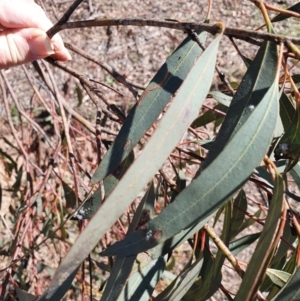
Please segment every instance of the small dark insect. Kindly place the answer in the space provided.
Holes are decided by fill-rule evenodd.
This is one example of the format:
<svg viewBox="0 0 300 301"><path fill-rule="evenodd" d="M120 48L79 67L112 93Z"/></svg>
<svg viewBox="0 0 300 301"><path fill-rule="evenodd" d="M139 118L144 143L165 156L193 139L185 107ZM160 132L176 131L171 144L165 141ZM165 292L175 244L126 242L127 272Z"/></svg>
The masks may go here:
<svg viewBox="0 0 300 301"><path fill-rule="evenodd" d="M274 151L274 156L276 161L282 159L293 159L290 153L289 146L287 143L281 143L283 144L279 144Z"/></svg>

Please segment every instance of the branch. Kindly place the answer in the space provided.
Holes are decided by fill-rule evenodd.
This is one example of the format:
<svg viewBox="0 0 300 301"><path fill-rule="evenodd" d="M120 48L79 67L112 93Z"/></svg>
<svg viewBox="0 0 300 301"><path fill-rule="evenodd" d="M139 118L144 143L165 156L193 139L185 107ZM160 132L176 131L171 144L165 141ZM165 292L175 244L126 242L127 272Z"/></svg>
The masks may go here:
<svg viewBox="0 0 300 301"><path fill-rule="evenodd" d="M187 29L194 30L202 30L210 33L214 35L215 34L221 31L220 23L216 23L215 25L210 25L206 23L182 22L167 20L146 19L138 18L125 18L123 19L99 19L89 20L70 22L60 25L54 25L47 33L50 38L55 34L62 30L76 28L96 27L107 26L148 26L157 27L168 28L186 31ZM274 42L278 44L283 43L291 42L295 44L300 45L300 38L289 37L287 36L242 29L234 28L230 27L226 27L223 34L237 38L245 39L246 38L260 39Z"/></svg>

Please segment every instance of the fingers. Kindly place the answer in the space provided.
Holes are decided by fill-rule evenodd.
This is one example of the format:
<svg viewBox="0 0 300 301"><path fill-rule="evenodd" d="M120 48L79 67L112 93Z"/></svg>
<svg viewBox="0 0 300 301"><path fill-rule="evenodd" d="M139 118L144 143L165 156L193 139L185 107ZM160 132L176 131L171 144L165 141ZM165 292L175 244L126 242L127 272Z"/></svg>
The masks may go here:
<svg viewBox="0 0 300 301"><path fill-rule="evenodd" d="M49 56L54 54L51 41L48 37L45 32L39 29L33 28L29 28L25 29L19 29L5 30L4 32L0 32L0 68L15 66L20 64L29 62Z"/></svg>
<svg viewBox="0 0 300 301"><path fill-rule="evenodd" d="M45 32L52 27L52 24L41 7L31 0L0 0L0 27L4 28L3 34L7 29L20 28L37 28L42 30ZM54 52L52 57L57 60L66 61L71 59L71 55L65 47L60 35L56 34L52 39L52 43ZM42 49L40 50L36 49L35 52L38 53L43 53ZM30 53L34 52L31 45L30 47L31 49ZM20 49L18 50L23 53L25 52ZM19 41L18 37L15 38ZM25 41L28 39L26 37ZM23 46L25 45L21 43Z"/></svg>

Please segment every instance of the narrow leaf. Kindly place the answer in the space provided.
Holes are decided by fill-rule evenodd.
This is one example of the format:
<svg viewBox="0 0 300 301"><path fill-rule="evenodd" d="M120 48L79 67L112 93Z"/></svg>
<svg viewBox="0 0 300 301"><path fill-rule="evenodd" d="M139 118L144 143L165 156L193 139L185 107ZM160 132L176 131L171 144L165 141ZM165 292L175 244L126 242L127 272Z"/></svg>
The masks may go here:
<svg viewBox="0 0 300 301"><path fill-rule="evenodd" d="M268 214L265 224L254 253L249 263L241 285L235 299L236 301L243 300L241 301L254 300L258 289L264 277L269 264L276 249L277 245L275 244L278 234L278 228L281 221L281 217L283 205L283 201L284 185L283 180L280 175L276 174L275 179L273 196L271 201L271 205Z"/></svg>
<svg viewBox="0 0 300 301"><path fill-rule="evenodd" d="M132 109L128 115L121 129L114 142L104 157L92 178L92 183L100 182L104 177L113 172L126 157L138 142L157 119L167 104L172 98L175 93L187 76L197 58L201 55L202 51L200 47L188 36L178 47L172 55L167 60L154 77L144 92L139 101ZM203 44L207 34L204 32L198 36Z"/></svg>
<svg viewBox="0 0 300 301"><path fill-rule="evenodd" d="M229 96L219 91L211 91L209 94L217 101L221 104L227 107L229 107L232 100L232 96Z"/></svg>
<svg viewBox="0 0 300 301"><path fill-rule="evenodd" d="M292 275L286 284L282 289L271 301L296 301L300 300L300 285L299 287L300 279L300 268L298 267Z"/></svg>
<svg viewBox="0 0 300 301"><path fill-rule="evenodd" d="M229 249L234 256L236 255L249 246L259 238L261 233L254 233L243 237L229 243Z"/></svg>
<svg viewBox="0 0 300 301"><path fill-rule="evenodd" d="M299 154L300 146L300 105L297 105L296 110L296 112L292 121L289 128L286 131L280 140L276 148L275 147L274 155L276 160L283 159L289 159L293 160L297 158Z"/></svg>
<svg viewBox="0 0 300 301"><path fill-rule="evenodd" d="M273 283L280 287L282 287L286 284L289 279L291 275L291 274L288 273L283 271L269 268L266 272L268 276L269 276Z"/></svg>
<svg viewBox="0 0 300 301"><path fill-rule="evenodd" d="M66 182L62 181L62 184L64 192L65 200L66 200L66 204L67 208L73 208L75 207L77 202L76 201L76 196L74 191L73 190Z"/></svg>
<svg viewBox="0 0 300 301"><path fill-rule="evenodd" d="M282 21L286 19L292 17L281 13L279 14L273 18L272 17L271 22L277 22ZM287 10L299 13L300 11L300 2L299 2L294 5L288 8Z"/></svg>
<svg viewBox="0 0 300 301"><path fill-rule="evenodd" d="M116 243L103 252L103 255L113 255L120 252L125 256L138 253L154 247L197 221L203 225L207 222L207 218L216 210L245 182L264 156L272 136L278 113L278 95L277 80L273 85L240 129L222 151L218 157L185 189L184 189L168 207L161 212L159 216L151 221L146 225L147 229L137 231L124 240Z"/></svg>
<svg viewBox="0 0 300 301"><path fill-rule="evenodd" d="M63 295L71 283L71 276L64 280L66 275L73 274L80 264L96 245L101 237L108 231L111 226L148 182L154 174L161 166L183 135L190 124L195 118L207 94L213 78L216 57L221 36L219 34L197 61L174 98L168 110L141 154L131 166L107 199L94 216L78 238L66 257L64 259L56 273L47 291L38 300L59 300Z"/></svg>
<svg viewBox="0 0 300 301"><path fill-rule="evenodd" d="M285 131L287 131L290 126L291 125L296 112L295 108L293 104L286 94L285 95L284 90L281 94L280 101L280 117Z"/></svg>
<svg viewBox="0 0 300 301"><path fill-rule="evenodd" d="M168 300L176 301L180 301L194 282L198 275L203 264L203 259L204 258L200 257L191 265L192 266L178 276L158 297L153 300L158 301L170 301Z"/></svg>
<svg viewBox="0 0 300 301"><path fill-rule="evenodd" d="M243 189L242 188L234 201L233 214L232 219L231 234L231 238L234 238L241 230L242 225L245 217L245 213L247 212L247 202L246 195Z"/></svg>
<svg viewBox="0 0 300 301"><path fill-rule="evenodd" d="M121 293L124 289L128 289L128 285L126 283L130 275L132 269L138 256L134 256L122 257L117 256L115 259L114 264L107 282L102 296L102 300L108 301L110 300L114 301L118 299L121 294L126 294L125 292ZM132 233L138 226L143 224L149 220L151 215L153 214L155 199L154 185L152 180L152 182L140 203L129 227L127 234ZM151 258L149 257L138 258L137 270L140 270L152 262ZM141 289L143 285L146 285L142 278L138 278L138 276L134 276Z"/></svg>
<svg viewBox="0 0 300 301"><path fill-rule="evenodd" d="M276 78L277 58L278 57L277 50L277 45L270 42L264 42L260 48L256 56L251 65L248 69L236 93L233 98L225 119L215 141L212 145L206 159L201 166L197 174L198 174L203 170L215 159L225 146L239 129L252 114L252 112L264 97Z"/></svg>

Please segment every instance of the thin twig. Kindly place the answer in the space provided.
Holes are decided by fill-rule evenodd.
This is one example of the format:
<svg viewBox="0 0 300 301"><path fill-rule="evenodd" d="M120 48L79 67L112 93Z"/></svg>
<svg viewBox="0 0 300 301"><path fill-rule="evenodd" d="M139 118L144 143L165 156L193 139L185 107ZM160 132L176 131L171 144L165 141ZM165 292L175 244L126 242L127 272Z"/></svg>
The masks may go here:
<svg viewBox="0 0 300 301"><path fill-rule="evenodd" d="M99 98L104 101L107 106L111 105L108 100L105 99L102 95L98 95L91 85L89 79L87 79L84 75L80 73L75 69L71 67L64 63L56 61L50 58L45 59L51 64L67 72L72 75L78 79L85 90L97 108L98 110L98 104L100 104ZM113 116L111 112L107 109L106 108L102 108L100 109L104 112L103 113L107 114L109 118L115 121L119 120ZM78 121L82 123L84 120L83 125L87 127L88 126L88 121L85 121L85 119L78 114L76 114L77 117L74 116ZM102 131L105 132L105 130L103 127ZM93 130L93 133L95 133L95 130ZM75 112L74 109L73 112Z"/></svg>
<svg viewBox="0 0 300 301"><path fill-rule="evenodd" d="M75 210L56 228L45 238L32 249L28 249L24 251L24 255L20 256L19 258L12 261L4 268L0 269L0 273L4 271L5 271L13 266L18 262L25 258L36 250L40 248L40 246L44 244L49 239L53 237L55 237L57 231L62 229L62 228L82 207L85 203L93 194L96 190L98 185L94 185L88 193L83 201L77 209ZM0 76L0 86L2 82L2 81Z"/></svg>
<svg viewBox="0 0 300 301"><path fill-rule="evenodd" d="M102 159L102 153L101 149L102 149L101 129L101 111L97 111L96 126L95 125L96 131L96 136L97 154L97 163L100 164Z"/></svg>
<svg viewBox="0 0 300 301"><path fill-rule="evenodd" d="M231 87L230 83L225 74L221 71L220 70L218 66L216 64L215 69L217 72L221 81L224 83L231 95L233 96L235 93L234 89ZM194 31L190 30L188 30L188 33L191 37L199 46L203 51L205 51L205 47L202 44L198 36Z"/></svg>
<svg viewBox="0 0 300 301"><path fill-rule="evenodd" d="M18 136L12 120L6 95L6 92L4 84L5 76L3 69L2 71L0 71L2 78L0 75L0 83L2 91L2 95L8 122L9 122L10 127L13 135L19 147L19 149L23 155L25 160L26 165L26 169L27 171L28 162L30 162L35 169L38 170L41 175L44 175L43 171L29 158L23 146L23 145Z"/></svg>
<svg viewBox="0 0 300 301"><path fill-rule="evenodd" d="M67 119L62 101L61 102L62 97L61 97L54 78L52 73L49 73L49 76L52 82L52 83L54 90L54 95L55 95L59 105L59 108L62 119L63 125L64 130L67 144L69 153L70 163L73 175L74 175L74 185L76 200L76 204L78 204L79 194L79 189L77 175L78 175L76 166L75 157L71 140L69 132L69 121L67 121Z"/></svg>
<svg viewBox="0 0 300 301"><path fill-rule="evenodd" d="M111 87L111 86L99 81L93 79L89 79L90 81L98 84L109 89L114 92L120 96L124 97L122 96L125 96L120 92L115 89L116 88ZM97 90L99 89L94 89Z"/></svg>
<svg viewBox="0 0 300 301"><path fill-rule="evenodd" d="M75 0L71 6L69 8L64 14L61 18L55 25L55 26L58 25L58 26L66 23L69 19L72 14L75 10L84 0ZM54 33L53 35L50 37L53 37Z"/></svg>
<svg viewBox="0 0 300 301"><path fill-rule="evenodd" d="M204 227L204 229L214 242L220 251L224 254L235 270L242 279L243 277L245 272L242 269L239 264L237 260L232 254L228 248L224 243L215 233L211 227L207 224Z"/></svg>
<svg viewBox="0 0 300 301"><path fill-rule="evenodd" d="M122 84L127 88L128 88L135 98L136 99L138 99L138 92L133 88L132 84L127 81L123 76L112 67L108 64L99 60L97 60L92 56L76 46L69 43L65 43L65 45L68 49L73 51L91 61L102 67L105 70L118 82Z"/></svg>
<svg viewBox="0 0 300 301"><path fill-rule="evenodd" d="M61 101L64 107L69 114L70 114L78 121L88 130L92 133L95 134L95 127L87 120L78 113L65 101L63 97L59 94L61 98ZM73 75L72 71L73 69L76 73L78 75L77 71L68 66L65 65L60 62L56 62L53 60L47 59L48 62L53 65L68 72ZM40 66L36 66L43 72L42 78L46 81L45 82L52 93L54 94L53 87L48 75L46 72L44 72ZM116 136L117 134L116 132L109 130L105 128L101 128L101 131L111 135ZM47 68L47 64L45 64L46 69Z"/></svg>

